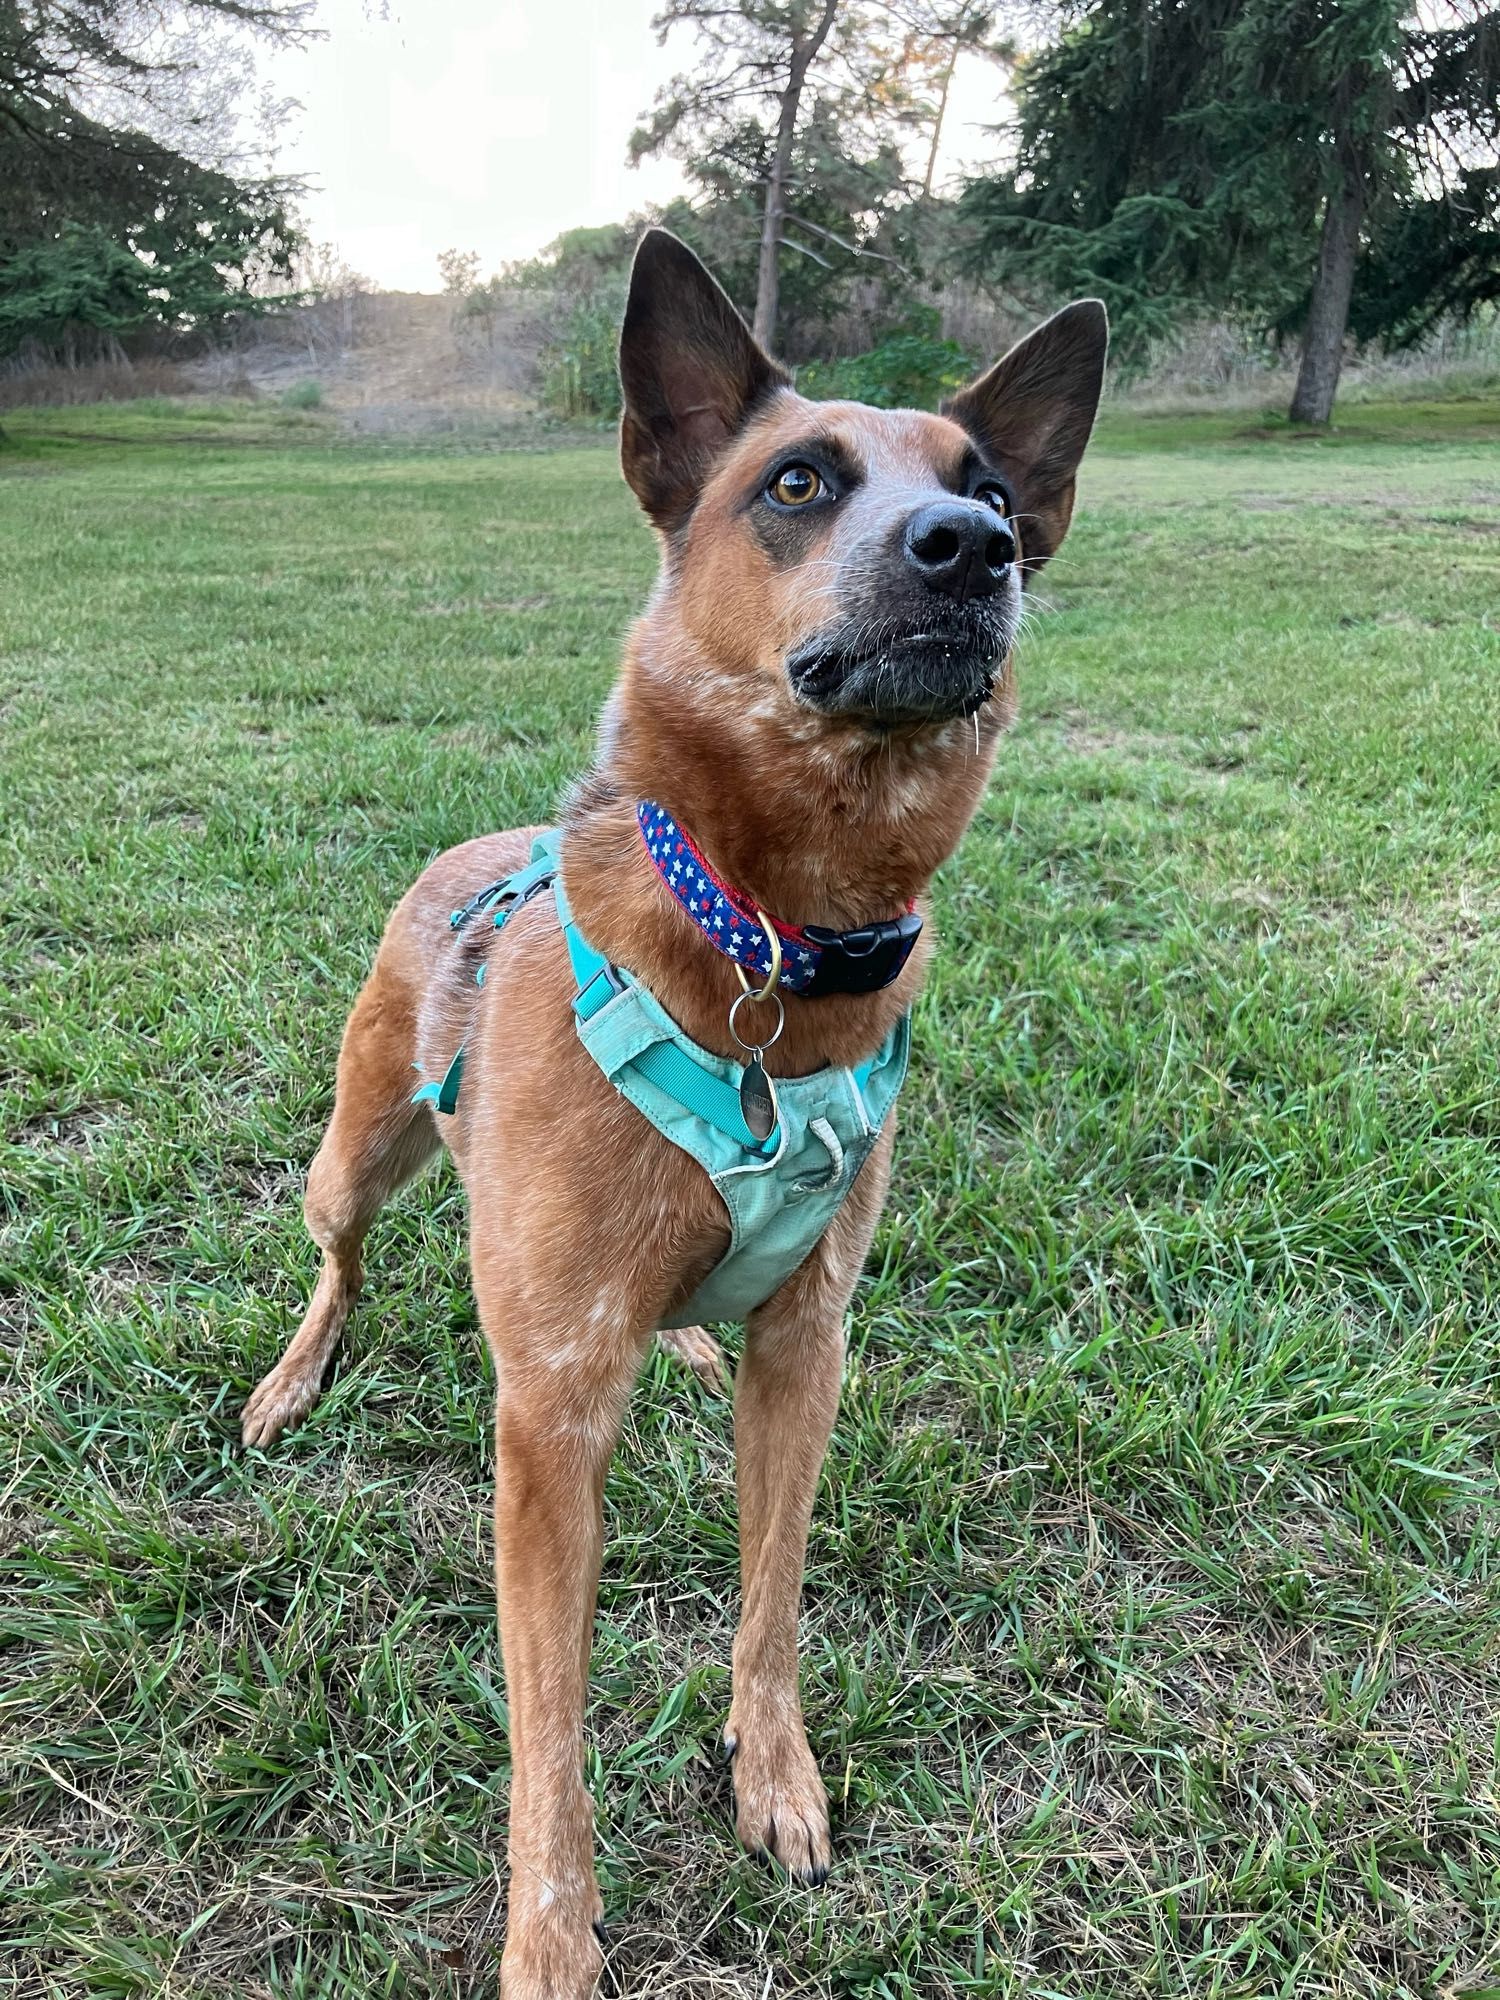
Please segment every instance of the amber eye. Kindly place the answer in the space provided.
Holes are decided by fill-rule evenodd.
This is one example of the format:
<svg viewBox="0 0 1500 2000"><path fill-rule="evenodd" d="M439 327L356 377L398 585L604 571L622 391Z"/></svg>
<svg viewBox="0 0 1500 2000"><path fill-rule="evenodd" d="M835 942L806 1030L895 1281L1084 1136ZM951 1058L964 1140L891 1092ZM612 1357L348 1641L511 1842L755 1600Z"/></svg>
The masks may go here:
<svg viewBox="0 0 1500 2000"><path fill-rule="evenodd" d="M794 464L780 471L767 489L770 497L781 505L791 508L799 508L816 499L824 489L822 478L813 468L804 464Z"/></svg>
<svg viewBox="0 0 1500 2000"><path fill-rule="evenodd" d="M1005 516L1008 512L1008 504L1006 496L1000 488L992 484L985 484L976 488L974 497L991 507L998 515Z"/></svg>

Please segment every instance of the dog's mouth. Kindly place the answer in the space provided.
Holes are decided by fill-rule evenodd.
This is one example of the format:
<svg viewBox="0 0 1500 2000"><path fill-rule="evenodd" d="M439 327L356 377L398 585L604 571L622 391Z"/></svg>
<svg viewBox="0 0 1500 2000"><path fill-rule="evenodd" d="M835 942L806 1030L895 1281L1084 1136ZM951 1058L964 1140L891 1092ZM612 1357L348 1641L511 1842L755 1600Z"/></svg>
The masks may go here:
<svg viewBox="0 0 1500 2000"><path fill-rule="evenodd" d="M990 697L1011 640L1007 621L983 615L896 633L873 631L868 622L852 631L821 634L797 647L786 659L786 670L794 696L802 705L828 715L862 720L877 728L949 720L974 714Z"/></svg>

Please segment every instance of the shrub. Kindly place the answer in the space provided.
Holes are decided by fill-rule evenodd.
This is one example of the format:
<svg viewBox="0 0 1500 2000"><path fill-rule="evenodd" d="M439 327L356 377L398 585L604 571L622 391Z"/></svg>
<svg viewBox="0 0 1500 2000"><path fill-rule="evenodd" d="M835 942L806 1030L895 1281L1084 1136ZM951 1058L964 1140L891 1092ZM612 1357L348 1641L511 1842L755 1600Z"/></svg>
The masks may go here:
<svg viewBox="0 0 1500 2000"><path fill-rule="evenodd" d="M612 419L620 415L621 404L617 365L618 330L624 302L611 290L574 303L560 338L545 348L542 357L542 398L545 408L562 417Z"/></svg>
<svg viewBox="0 0 1500 2000"><path fill-rule="evenodd" d="M894 332L868 353L827 361L806 363L797 373L798 392L815 399L848 399L884 408L908 407L934 408L944 395L962 385L976 371L973 359L958 343L923 331Z"/></svg>
<svg viewBox="0 0 1500 2000"><path fill-rule="evenodd" d="M280 400L283 407L293 410L314 410L321 407L323 399L321 384L315 380L306 380L291 386L283 392Z"/></svg>

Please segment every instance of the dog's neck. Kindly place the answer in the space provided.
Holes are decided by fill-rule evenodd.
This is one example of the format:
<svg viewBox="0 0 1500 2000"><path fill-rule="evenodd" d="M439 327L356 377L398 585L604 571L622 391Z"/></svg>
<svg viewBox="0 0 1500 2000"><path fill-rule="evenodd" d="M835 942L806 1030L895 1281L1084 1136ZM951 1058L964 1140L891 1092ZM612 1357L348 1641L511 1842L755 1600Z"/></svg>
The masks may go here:
<svg viewBox="0 0 1500 2000"><path fill-rule="evenodd" d="M789 923L848 928L895 916L924 893L935 869L953 852L982 795L998 740L1014 706L1009 669L979 717L879 734L803 713L773 691L749 702L703 676L700 699L686 705L676 694L682 680L657 680L641 662L636 640L606 714L598 761L569 806L565 855L568 892L581 927L596 947L642 980L694 1039L727 1055L735 1052L724 1030L729 1002L739 990L733 968L701 937L659 881L642 844L635 808L643 797L666 805L719 874L752 902ZM856 1062L874 1050L918 991L930 945L930 932L895 983L880 993L787 1001L787 1026L773 1068L793 1074L829 1062Z"/></svg>
<svg viewBox="0 0 1500 2000"><path fill-rule="evenodd" d="M848 928L897 915L923 893L937 867L953 852L984 791L999 733L1011 717L1010 673L978 717L886 731L831 719L795 705L785 686L724 671L692 648L674 619L662 630L650 612L633 633L604 734L601 762L606 779L630 801L651 797L669 808L719 874L750 899L788 923Z"/></svg>

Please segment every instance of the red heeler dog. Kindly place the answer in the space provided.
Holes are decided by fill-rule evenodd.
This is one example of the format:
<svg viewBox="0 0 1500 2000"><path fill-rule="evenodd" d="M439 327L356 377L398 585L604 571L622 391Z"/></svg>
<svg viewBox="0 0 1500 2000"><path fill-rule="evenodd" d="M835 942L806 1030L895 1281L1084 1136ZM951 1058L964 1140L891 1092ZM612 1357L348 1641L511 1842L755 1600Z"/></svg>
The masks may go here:
<svg viewBox="0 0 1500 2000"><path fill-rule="evenodd" d="M1108 332L1100 303L1074 302L934 414L801 399L694 255L656 229L638 247L621 341L623 475L660 535L661 571L604 714L596 764L567 801L553 867L528 868L535 829L483 835L437 858L395 909L341 1044L334 1115L310 1173L305 1220L325 1259L301 1329L245 1408L244 1439L263 1446L309 1410L362 1279L361 1242L383 1202L446 1141L470 1195L473 1285L497 1377L495 1571L513 1750L504 2000L584 2000L602 1969L591 1800L583 1775L584 1710L602 1536L602 1489L627 1397L653 1334L706 1316L747 1320L733 1399L743 1588L728 1725L740 1839L805 1881L820 1882L830 1861L829 1812L798 1701L797 1620L807 1529L841 1384L842 1324L887 1189L905 1024L931 948L920 899L974 814L1015 700L1011 657L1026 582L1062 543L1101 388ZM693 1325L676 1340L702 1366L713 1344Z"/></svg>

